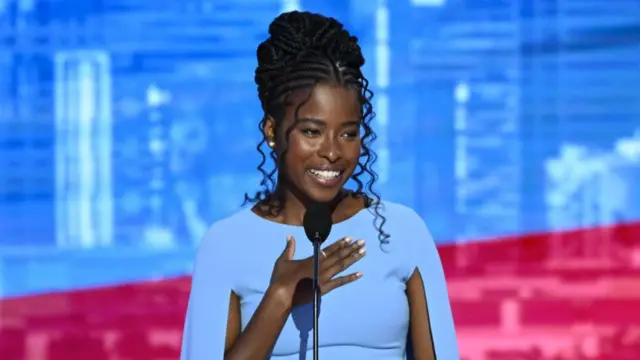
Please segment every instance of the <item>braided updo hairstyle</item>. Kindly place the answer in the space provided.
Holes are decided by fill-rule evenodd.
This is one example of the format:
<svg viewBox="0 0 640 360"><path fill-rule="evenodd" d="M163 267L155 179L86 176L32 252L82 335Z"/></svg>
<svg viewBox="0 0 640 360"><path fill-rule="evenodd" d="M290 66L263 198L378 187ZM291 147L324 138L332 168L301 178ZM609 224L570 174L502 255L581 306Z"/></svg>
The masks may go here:
<svg viewBox="0 0 640 360"><path fill-rule="evenodd" d="M293 11L279 15L269 26L269 37L258 46L257 51L258 66L255 71L255 81L264 116L257 126L262 134L268 117L274 120L274 133L278 133L285 117L285 110L290 95L298 90L309 89L320 83L330 83L350 87L357 91L361 109L361 127L363 132L360 159L359 163L351 178L358 186L349 196L363 199L365 207L375 214L374 225L378 230L380 243L385 244L389 235L384 232L383 227L386 220L380 211L381 204L379 194L372 188L378 176L372 169L377 157L375 153L370 147L376 136L371 127L371 121L375 115L371 103L373 94L368 88L369 83L360 70L365 61L357 38L344 29L343 25L335 19L308 12ZM257 168L263 177L260 183L262 188L252 196L245 194L245 203L258 203L261 211L270 216L277 216L283 211L284 203L276 189L277 181L275 177L284 160L287 149L281 152L281 156L267 146L267 150L274 166L270 171L266 169L267 155L263 149L267 140L263 137L256 147L262 158ZM306 101L302 101L295 110L295 119L298 119L298 111ZM288 139L293 127L287 129L285 139ZM369 176L366 183L359 178L365 174Z"/></svg>

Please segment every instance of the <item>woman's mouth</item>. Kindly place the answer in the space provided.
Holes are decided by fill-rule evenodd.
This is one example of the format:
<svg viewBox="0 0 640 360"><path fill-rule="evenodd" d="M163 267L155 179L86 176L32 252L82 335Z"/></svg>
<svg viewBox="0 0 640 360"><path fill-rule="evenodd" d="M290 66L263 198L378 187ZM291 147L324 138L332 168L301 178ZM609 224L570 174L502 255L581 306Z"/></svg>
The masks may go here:
<svg viewBox="0 0 640 360"><path fill-rule="evenodd" d="M333 187L337 185L341 182L341 176L344 172L344 170L335 170L313 169L308 169L307 171L312 179L318 184L324 187Z"/></svg>

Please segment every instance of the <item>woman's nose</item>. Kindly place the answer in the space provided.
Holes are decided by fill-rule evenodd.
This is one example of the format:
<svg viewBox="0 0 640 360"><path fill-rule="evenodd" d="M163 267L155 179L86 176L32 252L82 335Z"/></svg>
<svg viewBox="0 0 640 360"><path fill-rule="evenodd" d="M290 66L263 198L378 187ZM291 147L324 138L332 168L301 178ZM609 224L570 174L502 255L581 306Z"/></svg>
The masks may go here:
<svg viewBox="0 0 640 360"><path fill-rule="evenodd" d="M339 145L332 137L328 136L323 139L323 140L318 153L320 157L326 158L329 162L333 163L340 159L341 155L341 152L339 148Z"/></svg>

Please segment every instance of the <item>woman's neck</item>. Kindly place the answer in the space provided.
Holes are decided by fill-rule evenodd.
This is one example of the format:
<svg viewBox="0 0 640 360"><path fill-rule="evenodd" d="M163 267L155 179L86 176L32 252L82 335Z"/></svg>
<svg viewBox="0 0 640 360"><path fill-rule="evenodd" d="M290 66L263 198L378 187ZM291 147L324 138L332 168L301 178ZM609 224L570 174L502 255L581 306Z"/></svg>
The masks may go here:
<svg viewBox="0 0 640 360"><path fill-rule="evenodd" d="M269 208L272 205L276 205L283 204L279 207L283 210L278 214L263 214L261 216L273 221L284 224L298 226L302 225L304 214L310 201L292 191L278 187L274 193L274 197L256 206L258 210ZM333 223L337 223L349 218L364 208L365 204L361 196L352 196L352 192L344 188L331 203Z"/></svg>

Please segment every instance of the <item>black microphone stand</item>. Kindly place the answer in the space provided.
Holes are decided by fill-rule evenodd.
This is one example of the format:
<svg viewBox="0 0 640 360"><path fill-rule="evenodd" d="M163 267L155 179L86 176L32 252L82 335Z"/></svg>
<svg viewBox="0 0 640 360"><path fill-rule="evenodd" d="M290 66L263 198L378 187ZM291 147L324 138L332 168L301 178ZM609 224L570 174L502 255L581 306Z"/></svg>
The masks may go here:
<svg viewBox="0 0 640 360"><path fill-rule="evenodd" d="M313 360L319 360L319 310L319 306L321 291L319 284L320 252L321 254L320 246L323 240L319 233L316 231L313 241Z"/></svg>
<svg viewBox="0 0 640 360"><path fill-rule="evenodd" d="M330 233L332 225L332 213L330 208L324 204L313 204L307 208L303 218L303 226L307 237L313 244L313 279L312 279L313 293L313 360L319 360L319 318L321 295L321 291L319 283L320 255L322 253L320 249L321 244L326 240Z"/></svg>

